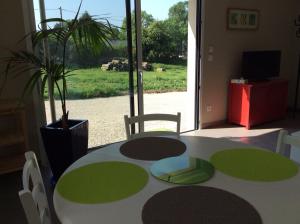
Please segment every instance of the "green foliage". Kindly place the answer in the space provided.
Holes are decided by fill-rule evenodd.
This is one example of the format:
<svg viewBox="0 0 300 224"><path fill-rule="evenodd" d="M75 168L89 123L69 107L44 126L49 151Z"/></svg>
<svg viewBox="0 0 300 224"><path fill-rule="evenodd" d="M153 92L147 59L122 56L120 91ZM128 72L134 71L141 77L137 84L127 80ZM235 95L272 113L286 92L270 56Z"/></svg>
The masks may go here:
<svg viewBox="0 0 300 224"><path fill-rule="evenodd" d="M186 54L187 50L188 26L188 1L183 1L185 2L180 2L176 4L169 9L169 17L166 22L167 22L170 35L173 37L173 42L177 44L175 44L176 53L179 55Z"/></svg>
<svg viewBox="0 0 300 224"><path fill-rule="evenodd" d="M161 21L155 20L152 15L144 11L141 12L143 57L144 61L165 63L172 64L184 64L187 62L179 57L186 56L187 48L188 7L188 1L177 3L169 9L169 15L168 19ZM89 48L82 48L79 52L77 49L75 43L71 40L67 43L66 52L66 61L69 68L88 68L97 67L110 61L114 58L117 57L127 58L127 43L126 18L124 18L121 28L111 27L112 31L110 36L112 48L104 48L99 52L93 52L93 50ZM57 56L62 55L62 48L56 48L56 40L52 38L53 39L49 39L49 47L51 52L55 52L55 48L58 52ZM135 57L135 13L133 10L131 20L132 24L133 42L133 47L134 59ZM86 11L82 16L84 19L89 20L93 18ZM62 25L59 23L54 26L58 28Z"/></svg>
<svg viewBox="0 0 300 224"><path fill-rule="evenodd" d="M146 30L151 24L151 23L155 22L155 20L152 15L147 13L146 11L142 11L141 14L141 20L142 32L145 28ZM123 20L122 25L120 30L120 34L119 38L122 40L126 40L127 38L127 29L126 16ZM135 15L135 11L132 11L131 22L133 38L133 39L135 43Z"/></svg>
<svg viewBox="0 0 300 224"><path fill-rule="evenodd" d="M153 21L148 27L143 29L143 35L142 39L143 49L143 55L146 61L156 61L168 63L176 62L179 56L186 55L187 51L188 15L188 1L185 2L180 2L176 4L169 9L169 18L163 21Z"/></svg>
<svg viewBox="0 0 300 224"><path fill-rule="evenodd" d="M54 27L49 27L44 30L39 30L29 33L24 37L24 41L30 37L32 41L33 51L11 51L12 56L2 59L6 66L4 81L8 75L13 74L18 76L26 74L30 71L32 75L25 85L24 91L24 95L31 92L36 85L42 80L41 93L43 94L47 82L50 78L51 82L50 88L53 92L55 86L61 102L63 115L62 122L64 128L68 128L67 125L68 113L66 108L67 86L67 79L71 74L72 72L67 64L67 52L70 50L69 43L72 43L76 51L80 53L85 50L90 50L92 53L97 54L106 47L111 45L110 39L114 34L110 23L106 20L98 20L87 13L85 13L79 18L79 14L81 3L75 17L71 20L66 20L59 18L53 18L42 21L42 24L57 23ZM45 48L40 49L42 45L47 46L47 42L48 40L52 41L52 50L49 54L43 51ZM37 57L34 52L42 51Z"/></svg>
<svg viewBox="0 0 300 224"><path fill-rule="evenodd" d="M83 99L97 97L105 97L125 95L128 94L129 80L128 72L103 71L98 68L93 68L89 69L82 69L72 72L74 75L67 77L68 85L68 99ZM147 93L157 92L155 93L175 91L186 91L186 66L178 65L157 64L153 64L154 68L154 71L144 71L144 91ZM156 72L155 70L160 67L166 68L166 72ZM55 93L57 99L59 96L57 90ZM136 85L136 77L134 82Z"/></svg>
<svg viewBox="0 0 300 224"><path fill-rule="evenodd" d="M166 31L168 31L166 22L161 21L157 21L152 23L151 24L148 28L144 30L143 43L143 54L146 55L146 60L149 61L157 61L161 62L162 61L166 61L174 56L173 53L172 39L171 35Z"/></svg>
<svg viewBox="0 0 300 224"><path fill-rule="evenodd" d="M169 10L168 19L161 21L155 20L152 15L142 10L141 16L142 30L142 35L143 57L145 61L157 62L172 63L176 63L179 56L186 56L187 52L188 16L188 1L182 1L184 2L179 2L171 7ZM124 18L119 37L124 40L126 40L126 18ZM135 11L133 11L131 20L132 26L133 40L133 44L135 44Z"/></svg>

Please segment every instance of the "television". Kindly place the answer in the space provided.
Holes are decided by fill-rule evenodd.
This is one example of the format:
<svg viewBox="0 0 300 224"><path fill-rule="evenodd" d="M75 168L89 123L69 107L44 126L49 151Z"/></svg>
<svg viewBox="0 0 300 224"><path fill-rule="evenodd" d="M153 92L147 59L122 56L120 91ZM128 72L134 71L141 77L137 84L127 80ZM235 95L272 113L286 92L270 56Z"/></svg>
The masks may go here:
<svg viewBox="0 0 300 224"><path fill-rule="evenodd" d="M260 80L266 80L275 77L279 76L280 72L281 55L281 51L277 50L271 50L269 51L249 51L243 52L241 74L244 79L247 79L251 81Z"/></svg>

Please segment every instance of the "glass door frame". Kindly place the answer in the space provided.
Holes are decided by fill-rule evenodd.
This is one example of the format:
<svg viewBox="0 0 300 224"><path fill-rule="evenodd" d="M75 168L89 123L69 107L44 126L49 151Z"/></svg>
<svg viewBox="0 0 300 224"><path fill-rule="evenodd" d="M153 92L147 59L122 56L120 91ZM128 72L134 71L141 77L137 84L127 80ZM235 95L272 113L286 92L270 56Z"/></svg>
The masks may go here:
<svg viewBox="0 0 300 224"><path fill-rule="evenodd" d="M141 14L142 10L141 9L141 0L135 0L135 27L136 33L135 31L136 39L136 60L137 80L137 88L138 108L138 115L144 115L144 110L143 81L143 73L142 64L143 60L142 49L142 26L141 19L142 21ZM144 130L144 123L140 121L139 126L139 132L143 132Z"/></svg>
<svg viewBox="0 0 300 224"><path fill-rule="evenodd" d="M200 128L200 98L201 78L201 55L202 35L202 0L198 0L196 4L196 54L196 60L195 81L195 98L194 125L194 129L197 130Z"/></svg>
<svg viewBox="0 0 300 224"><path fill-rule="evenodd" d="M127 39L127 47L128 55L129 75L129 91L130 111L130 115L131 117L135 116L135 110L134 91L134 75L133 56L132 36L132 31L131 16L132 18L131 11L131 1L129 0L125 0L126 10L126 19ZM131 133L135 134L135 125L131 125Z"/></svg>
<svg viewBox="0 0 300 224"><path fill-rule="evenodd" d="M48 75L48 81L47 79L48 87L48 96L50 107L51 121L54 122L57 120L56 115L55 103L53 89L52 91L51 85L52 87L53 83L51 75ZM40 19L41 21L45 21L47 19L46 16L45 4L44 0L39 0L40 15ZM46 37L44 41L43 40L44 55L46 58L50 58L45 56L49 55L49 49L48 40ZM41 26L42 30L47 30L47 24L45 23L41 23Z"/></svg>
<svg viewBox="0 0 300 224"><path fill-rule="evenodd" d="M137 94L137 115L144 115L144 105L143 86L142 51L142 41L141 6L141 0L134 0L135 19L136 55ZM199 125L200 85L201 80L200 76L201 70L201 66L200 62L201 56L201 19L202 1L197 1L197 5L196 28L197 32L196 39L196 61L195 84L195 99L194 122L194 130L199 129ZM126 6L126 13L127 35L128 62L129 64L129 87L130 117L135 116L135 110L134 87L134 71L132 37L132 28L131 19L132 15L131 6L131 0L125 0ZM52 119L53 123L56 119L55 108L55 103L53 93L49 93L49 99ZM45 7L44 0L39 0L40 6L40 12L41 20L46 20L45 11ZM140 123L139 126L139 131L144 131L144 124ZM132 133L135 133L135 127L133 124L131 128ZM47 83L51 83L51 79L50 81Z"/></svg>
<svg viewBox="0 0 300 224"><path fill-rule="evenodd" d="M134 68L133 57L132 34L132 28L131 19L132 15L131 8L131 1L129 0L125 0L126 14L126 20L127 42L127 46L128 58L129 72L128 71L129 78L129 97L130 117L135 116L135 111L134 88ZM50 108L51 119L54 123L57 119L56 115L54 95L51 88L50 87L52 83L52 80L50 75L48 78L48 85ZM41 21L45 21L47 19L46 15L45 4L45 0L39 0L40 15L40 19ZM45 54L49 54L48 42L47 39L46 40L43 44L44 52ZM43 30L47 30L47 25L46 23L42 23L41 25ZM135 134L135 127L133 124L131 127L131 132ZM143 102L143 101L142 97L139 97L138 101L142 106ZM139 106L139 108L143 108L141 107ZM143 112L141 111L139 110L139 112ZM141 84L139 85L142 85L142 81Z"/></svg>
<svg viewBox="0 0 300 224"><path fill-rule="evenodd" d="M135 26L136 34L135 32L136 38L136 57L137 65L136 63L137 75L137 83L138 111L138 115L144 115L143 82L143 77L142 62L143 58L142 53L142 28L141 19L142 21L141 14L142 10L141 9L141 0L134 0L135 4ZM201 66L201 42L202 44L201 35L202 21L201 17L202 11L202 0L198 0L196 4L197 4L196 9L196 47L195 80L195 99L194 104L195 102L194 117L194 130L198 130L200 121L200 110L199 106L200 104L199 99L200 101ZM139 131L144 131L144 124L139 124Z"/></svg>

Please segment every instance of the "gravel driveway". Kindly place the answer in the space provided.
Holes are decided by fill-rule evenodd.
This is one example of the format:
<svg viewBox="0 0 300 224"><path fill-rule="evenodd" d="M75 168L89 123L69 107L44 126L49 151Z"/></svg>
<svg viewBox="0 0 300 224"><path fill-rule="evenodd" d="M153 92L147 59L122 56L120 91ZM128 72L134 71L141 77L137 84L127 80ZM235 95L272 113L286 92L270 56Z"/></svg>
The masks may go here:
<svg viewBox="0 0 300 224"><path fill-rule="evenodd" d="M119 96L117 97L99 98L79 100L67 100L67 107L70 112L69 113L70 118L79 119L89 119L89 147L93 147L106 144L117 141L124 140L126 137L124 125L124 115L129 115L129 96ZM189 115L186 112L187 92L168 92L170 93L148 94L144 94L145 114L150 113L167 113L176 114L178 111L182 113L181 129L186 130L192 126L187 124ZM149 122L148 126L145 123L145 129L169 128L173 128L176 126L169 123L158 122L160 123ZM45 101L48 124L50 121L50 117L49 102ZM56 111L59 116L61 113L60 102L56 100Z"/></svg>

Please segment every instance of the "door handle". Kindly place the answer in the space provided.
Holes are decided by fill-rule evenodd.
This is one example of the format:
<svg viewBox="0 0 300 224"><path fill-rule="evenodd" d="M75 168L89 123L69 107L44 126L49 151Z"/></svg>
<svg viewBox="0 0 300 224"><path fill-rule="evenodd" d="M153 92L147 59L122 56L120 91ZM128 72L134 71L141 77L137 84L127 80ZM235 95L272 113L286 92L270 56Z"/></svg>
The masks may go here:
<svg viewBox="0 0 300 224"><path fill-rule="evenodd" d="M140 81L143 82L143 71L140 71L138 72Z"/></svg>

